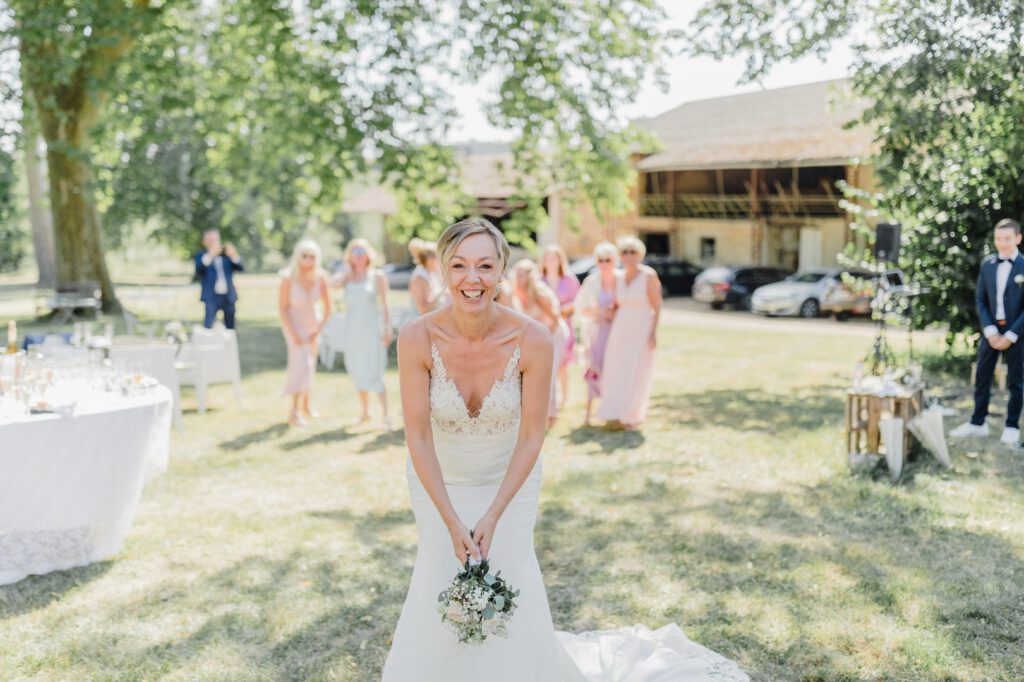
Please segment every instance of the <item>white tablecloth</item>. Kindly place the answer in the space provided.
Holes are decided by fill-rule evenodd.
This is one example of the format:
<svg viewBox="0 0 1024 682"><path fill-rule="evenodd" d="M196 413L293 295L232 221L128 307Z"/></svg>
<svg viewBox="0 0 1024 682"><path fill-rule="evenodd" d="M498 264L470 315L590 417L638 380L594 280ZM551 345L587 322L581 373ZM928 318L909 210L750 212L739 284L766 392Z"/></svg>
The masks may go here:
<svg viewBox="0 0 1024 682"><path fill-rule="evenodd" d="M119 551L129 529L145 482L162 473L167 467L172 409L171 392L161 385L137 395L99 394L78 406L73 416L34 415L0 423L0 585L16 582L31 574L39 574L80 566L112 557Z"/></svg>

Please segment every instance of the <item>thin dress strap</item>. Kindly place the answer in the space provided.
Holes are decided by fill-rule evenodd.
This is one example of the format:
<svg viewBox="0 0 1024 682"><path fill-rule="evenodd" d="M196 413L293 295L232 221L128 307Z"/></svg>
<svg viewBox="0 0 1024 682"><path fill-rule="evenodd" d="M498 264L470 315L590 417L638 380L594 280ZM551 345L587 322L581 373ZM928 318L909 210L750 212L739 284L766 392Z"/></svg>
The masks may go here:
<svg viewBox="0 0 1024 682"><path fill-rule="evenodd" d="M432 365L431 369L440 379L445 380L447 377L446 369L440 355L437 345L431 340L431 353Z"/></svg>

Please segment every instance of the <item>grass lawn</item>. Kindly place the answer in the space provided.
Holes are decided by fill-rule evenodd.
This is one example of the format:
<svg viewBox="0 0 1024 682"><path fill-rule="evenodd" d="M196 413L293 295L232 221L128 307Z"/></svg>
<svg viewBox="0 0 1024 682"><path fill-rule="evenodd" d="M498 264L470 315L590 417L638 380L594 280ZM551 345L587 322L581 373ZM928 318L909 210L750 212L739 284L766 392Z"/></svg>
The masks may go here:
<svg viewBox="0 0 1024 682"><path fill-rule="evenodd" d="M926 455L910 465L900 486L882 477L848 475L842 441L843 387L868 343L863 337L819 336L793 324L755 334L675 323L663 327L649 421L641 434L580 428L583 383L575 371L573 402L548 439L537 545L557 628L567 631L677 621L690 637L739 662L758 680L1024 680L1024 455L990 441L970 452L954 444L954 471L944 472ZM240 312L246 408L237 410L229 387L213 390L211 413L186 412L185 432L173 434L171 468L147 487L129 538L118 558L89 567L32 578L0 589L0 679L377 680L404 596L415 552L415 533L405 485L403 434L353 426L358 404L344 372L321 373L315 394L324 418L303 430L287 429L284 420L284 344L274 319L272 279L248 279ZM197 316L193 289L181 287L135 298L134 308L153 317ZM26 316L13 293L0 306ZM387 375L393 404L397 404L397 376Z"/></svg>

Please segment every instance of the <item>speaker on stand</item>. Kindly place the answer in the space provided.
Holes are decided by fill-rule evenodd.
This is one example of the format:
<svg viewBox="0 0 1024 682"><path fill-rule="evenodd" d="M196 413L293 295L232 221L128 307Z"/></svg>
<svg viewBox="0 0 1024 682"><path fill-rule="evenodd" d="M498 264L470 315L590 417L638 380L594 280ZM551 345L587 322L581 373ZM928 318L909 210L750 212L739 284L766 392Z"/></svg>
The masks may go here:
<svg viewBox="0 0 1024 682"><path fill-rule="evenodd" d="M894 223L883 222L876 225L876 236L872 252L874 258L882 263L895 264L898 260L900 250L901 232L901 223Z"/></svg>
<svg viewBox="0 0 1024 682"><path fill-rule="evenodd" d="M882 222L877 224L872 254L878 264L875 303L877 307L876 330L876 337L870 360L873 375L882 372L894 364L895 359L887 340L887 323L886 316L892 297L889 280L886 274L886 266L897 262L900 250L901 223Z"/></svg>

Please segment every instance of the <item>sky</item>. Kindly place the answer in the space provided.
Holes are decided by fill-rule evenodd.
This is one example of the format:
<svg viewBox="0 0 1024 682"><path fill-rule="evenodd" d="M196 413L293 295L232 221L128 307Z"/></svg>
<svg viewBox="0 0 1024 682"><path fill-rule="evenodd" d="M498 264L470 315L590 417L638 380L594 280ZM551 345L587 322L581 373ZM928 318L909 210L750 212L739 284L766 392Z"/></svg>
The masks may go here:
<svg viewBox="0 0 1024 682"><path fill-rule="evenodd" d="M652 82L645 83L638 100L624 110L624 114L630 119L653 116L664 112L685 102L751 92L763 88L776 88L844 77L848 75L853 59L848 46L840 44L835 47L824 62L814 57L777 66L760 84L736 85L743 72L744 60L739 57L717 61L709 57L678 57L666 65L669 75L669 90L664 92ZM489 125L479 107L460 106L461 115L458 123L452 127L451 142L486 141L508 141L511 135ZM671 28L686 30L704 0L659 0L668 15ZM458 101L466 103L493 98L494 82L468 86L452 86Z"/></svg>

